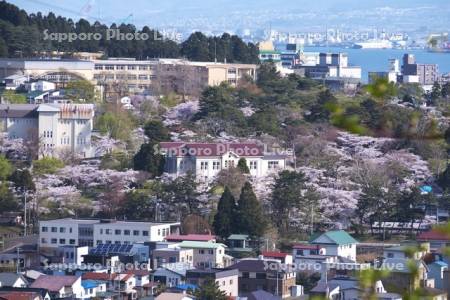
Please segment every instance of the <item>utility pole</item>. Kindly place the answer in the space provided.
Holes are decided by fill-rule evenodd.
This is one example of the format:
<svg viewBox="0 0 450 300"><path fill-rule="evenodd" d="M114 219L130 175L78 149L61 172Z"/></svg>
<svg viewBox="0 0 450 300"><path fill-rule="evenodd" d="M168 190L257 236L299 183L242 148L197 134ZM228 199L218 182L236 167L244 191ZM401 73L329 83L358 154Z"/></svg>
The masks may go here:
<svg viewBox="0 0 450 300"><path fill-rule="evenodd" d="M24 196L24 236L27 236L27 213L26 208L27 204L26 199L27 201L27 192L25 189Z"/></svg>
<svg viewBox="0 0 450 300"><path fill-rule="evenodd" d="M20 253L20 249L18 246L16 249L17 253L16 264L16 273L19 274L20 270L20 265L19 267L20 262L19 251Z"/></svg>

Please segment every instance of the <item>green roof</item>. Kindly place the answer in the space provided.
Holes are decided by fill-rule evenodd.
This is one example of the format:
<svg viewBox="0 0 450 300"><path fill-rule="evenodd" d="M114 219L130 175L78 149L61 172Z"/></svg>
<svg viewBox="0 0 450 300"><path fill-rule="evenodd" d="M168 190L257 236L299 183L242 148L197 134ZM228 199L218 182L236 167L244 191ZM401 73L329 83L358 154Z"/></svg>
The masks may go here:
<svg viewBox="0 0 450 300"><path fill-rule="evenodd" d="M262 54L281 54L280 52L273 50L259 50L259 53Z"/></svg>
<svg viewBox="0 0 450 300"><path fill-rule="evenodd" d="M334 231L329 231L322 234L318 236L312 238L311 243L313 243L322 236L324 235L335 243L339 245L350 244L358 243L358 241L356 240L344 230L338 230Z"/></svg>
<svg viewBox="0 0 450 300"><path fill-rule="evenodd" d="M219 243L208 242L192 241L184 241L179 244L180 249L181 248L200 248L211 249L215 249L221 246L223 247L227 247L226 245Z"/></svg>
<svg viewBox="0 0 450 300"><path fill-rule="evenodd" d="M250 237L248 235L242 234L231 234L228 238L228 240L246 240Z"/></svg>

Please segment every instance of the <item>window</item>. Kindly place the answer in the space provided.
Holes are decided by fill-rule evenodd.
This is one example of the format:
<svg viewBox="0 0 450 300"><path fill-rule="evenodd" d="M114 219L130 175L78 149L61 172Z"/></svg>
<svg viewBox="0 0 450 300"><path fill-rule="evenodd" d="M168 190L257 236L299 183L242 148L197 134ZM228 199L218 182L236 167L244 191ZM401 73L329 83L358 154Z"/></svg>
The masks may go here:
<svg viewBox="0 0 450 300"><path fill-rule="evenodd" d="M147 80L148 78L148 76L146 75L139 75L138 79L139 77L139 80Z"/></svg>
<svg viewBox="0 0 450 300"><path fill-rule="evenodd" d="M139 70L148 70L148 66L144 65L140 65L142 66L139 66Z"/></svg>
<svg viewBox="0 0 450 300"><path fill-rule="evenodd" d="M137 76L135 75L129 75L127 76L128 80L136 80L137 78Z"/></svg>
<svg viewBox="0 0 450 300"><path fill-rule="evenodd" d="M102 244L102 240L97 240L96 243L97 245Z"/></svg>
<svg viewBox="0 0 450 300"><path fill-rule="evenodd" d="M121 244L121 242L119 241L115 241L115 244Z"/></svg>
<svg viewBox="0 0 450 300"><path fill-rule="evenodd" d="M75 245L76 242L75 239L70 239L69 242L70 245Z"/></svg>
<svg viewBox="0 0 450 300"><path fill-rule="evenodd" d="M200 168L202 169L200 170L207 170L208 168L208 162L201 162Z"/></svg>
<svg viewBox="0 0 450 300"><path fill-rule="evenodd" d="M111 244L112 243L111 240L106 240L105 243L107 244Z"/></svg>
<svg viewBox="0 0 450 300"><path fill-rule="evenodd" d="M268 164L268 169L273 169L278 168L278 164L279 165L278 161L269 161Z"/></svg>
<svg viewBox="0 0 450 300"><path fill-rule="evenodd" d="M220 168L220 162L213 162L213 170L219 170Z"/></svg>
<svg viewBox="0 0 450 300"><path fill-rule="evenodd" d="M51 244L57 244L57 239L56 238L52 238L51 240Z"/></svg>
<svg viewBox="0 0 450 300"><path fill-rule="evenodd" d="M130 230L124 230L124 235L130 235Z"/></svg>
<svg viewBox="0 0 450 300"><path fill-rule="evenodd" d="M47 243L47 239L43 238L41 238L41 242L42 244L46 244Z"/></svg>
<svg viewBox="0 0 450 300"><path fill-rule="evenodd" d="M115 235L121 235L121 230L117 229L115 231Z"/></svg>
<svg viewBox="0 0 450 300"><path fill-rule="evenodd" d="M136 66L134 65L128 65L128 70L135 70L136 68Z"/></svg>
<svg viewBox="0 0 450 300"><path fill-rule="evenodd" d="M158 229L158 235L161 235L161 231L162 230Z"/></svg>
<svg viewBox="0 0 450 300"><path fill-rule="evenodd" d="M116 70L125 70L125 66L123 65L116 65Z"/></svg>
<svg viewBox="0 0 450 300"><path fill-rule="evenodd" d="M114 65L106 65L105 68L105 70L114 70Z"/></svg>
<svg viewBox="0 0 450 300"><path fill-rule="evenodd" d="M103 70L103 65L100 65L96 64L95 66L95 70Z"/></svg>
<svg viewBox="0 0 450 300"><path fill-rule="evenodd" d="M105 234L109 235L112 234L112 230L110 229L105 229Z"/></svg>
<svg viewBox="0 0 450 300"><path fill-rule="evenodd" d="M213 250L208 250L208 253L212 255L214 253Z"/></svg>
<svg viewBox="0 0 450 300"><path fill-rule="evenodd" d="M48 227L44 226L43 226L41 230L43 232L48 232Z"/></svg>
<svg viewBox="0 0 450 300"><path fill-rule="evenodd" d="M387 256L389 258L393 258L394 256L394 254L392 253L388 253Z"/></svg>
<svg viewBox="0 0 450 300"><path fill-rule="evenodd" d="M103 234L103 229L100 229L100 234Z"/></svg>
<svg viewBox="0 0 450 300"><path fill-rule="evenodd" d="M60 227L59 232L61 233L65 233L66 232L66 228L64 227Z"/></svg>
<svg viewBox="0 0 450 300"><path fill-rule="evenodd" d="M250 169L252 170L256 170L257 168L257 161L250 161Z"/></svg>
<svg viewBox="0 0 450 300"><path fill-rule="evenodd" d="M133 230L133 235L135 236L139 236L139 230Z"/></svg>
<svg viewBox="0 0 450 300"><path fill-rule="evenodd" d="M199 250L199 254L204 254L206 252L203 250Z"/></svg>
<svg viewBox="0 0 450 300"><path fill-rule="evenodd" d="M52 232L56 233L57 231L57 227L51 227L51 232Z"/></svg>
<svg viewBox="0 0 450 300"><path fill-rule="evenodd" d="M149 236L149 231L142 231L142 235L145 236Z"/></svg>
<svg viewBox="0 0 450 300"><path fill-rule="evenodd" d="M243 272L242 274L242 278L249 278L249 273L247 272Z"/></svg>
<svg viewBox="0 0 450 300"><path fill-rule="evenodd" d="M65 244L66 243L65 239L59 239L59 243L61 244Z"/></svg>

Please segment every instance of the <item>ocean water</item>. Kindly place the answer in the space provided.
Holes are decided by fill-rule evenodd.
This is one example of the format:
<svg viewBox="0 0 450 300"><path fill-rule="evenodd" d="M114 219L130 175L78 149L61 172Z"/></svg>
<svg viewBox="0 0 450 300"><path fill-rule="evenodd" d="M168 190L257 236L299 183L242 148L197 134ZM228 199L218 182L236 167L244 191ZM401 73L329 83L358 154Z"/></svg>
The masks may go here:
<svg viewBox="0 0 450 300"><path fill-rule="evenodd" d="M405 53L414 54L418 63L427 63L438 64L440 74L450 73L450 53L444 53L428 52L425 50L409 50L387 49L352 49L333 47L305 47L304 52L343 52L348 53L349 59L349 65L362 66L362 80L367 83L368 79L368 72L377 71L388 71L388 59L395 58L400 59L400 66L402 63L402 57Z"/></svg>

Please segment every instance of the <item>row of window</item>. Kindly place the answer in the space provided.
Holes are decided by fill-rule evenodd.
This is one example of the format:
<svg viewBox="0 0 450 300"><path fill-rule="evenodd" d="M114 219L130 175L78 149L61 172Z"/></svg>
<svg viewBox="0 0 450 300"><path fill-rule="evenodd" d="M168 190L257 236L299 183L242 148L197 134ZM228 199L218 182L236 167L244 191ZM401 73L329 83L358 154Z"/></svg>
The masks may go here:
<svg viewBox="0 0 450 300"><path fill-rule="evenodd" d="M94 74L94 79L99 80L115 80L113 79L120 80L138 80L136 79L143 80L153 80L157 78L156 75L147 75L143 74L139 75L129 74L128 75L124 74L115 74L117 75L111 74Z"/></svg>
<svg viewBox="0 0 450 300"><path fill-rule="evenodd" d="M53 131L45 131L43 132L44 138L52 138L53 136Z"/></svg>
<svg viewBox="0 0 450 300"><path fill-rule="evenodd" d="M151 65L106 65L96 64L94 68L96 69L94 70L127 70L151 70L155 69L155 66Z"/></svg>
<svg viewBox="0 0 450 300"><path fill-rule="evenodd" d="M56 238L51 238L50 240L50 244L58 244L58 239ZM59 240L59 244L61 245L65 245L66 243L66 239L64 238L60 238ZM69 245L74 245L76 244L76 240L74 239L69 239ZM44 244L48 244L48 239L46 238L41 238L41 243Z"/></svg>
<svg viewBox="0 0 450 300"><path fill-rule="evenodd" d="M42 226L41 228L41 232L49 232L49 228L46 226ZM54 233L58 232L58 227L51 227L50 229L52 233ZM66 233L66 227L59 227L59 232L62 233ZM72 233L72 229L73 228L69 227L69 233Z"/></svg>
<svg viewBox="0 0 450 300"><path fill-rule="evenodd" d="M110 229L100 229L100 234L112 235L113 231L114 230ZM132 232L133 236L140 236L140 230L133 230ZM130 236L131 234L131 230L123 230L123 234L123 235ZM117 228L114 232L115 235L122 235L122 230L118 229ZM142 236L149 236L149 231L145 230L142 231Z"/></svg>

